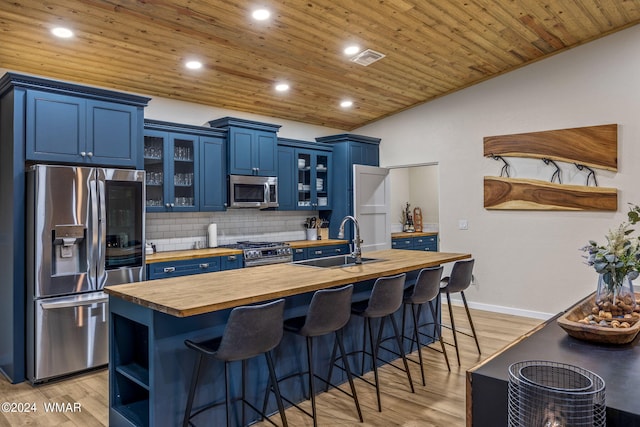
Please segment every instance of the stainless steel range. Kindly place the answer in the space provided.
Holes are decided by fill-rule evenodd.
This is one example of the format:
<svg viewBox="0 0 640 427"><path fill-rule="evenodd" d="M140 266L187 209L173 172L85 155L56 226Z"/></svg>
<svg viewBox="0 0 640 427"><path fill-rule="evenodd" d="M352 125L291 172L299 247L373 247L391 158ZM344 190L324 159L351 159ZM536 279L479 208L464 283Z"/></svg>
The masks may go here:
<svg viewBox="0 0 640 427"><path fill-rule="evenodd" d="M232 244L219 246L223 247L243 250L244 262L245 267L265 265L292 262L293 260L293 251L289 244L284 242L264 242L243 241Z"/></svg>

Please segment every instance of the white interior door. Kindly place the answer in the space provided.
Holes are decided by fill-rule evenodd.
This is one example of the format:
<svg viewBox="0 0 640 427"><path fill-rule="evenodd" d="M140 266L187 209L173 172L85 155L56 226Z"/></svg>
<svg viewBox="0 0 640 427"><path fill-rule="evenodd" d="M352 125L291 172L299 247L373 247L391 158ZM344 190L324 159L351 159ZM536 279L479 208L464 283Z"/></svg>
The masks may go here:
<svg viewBox="0 0 640 427"><path fill-rule="evenodd" d="M353 195L354 199L354 215L359 223L362 242L362 252L369 251L391 249L390 212L390 195L391 191L389 173L389 169L362 165L353 165L354 189Z"/></svg>

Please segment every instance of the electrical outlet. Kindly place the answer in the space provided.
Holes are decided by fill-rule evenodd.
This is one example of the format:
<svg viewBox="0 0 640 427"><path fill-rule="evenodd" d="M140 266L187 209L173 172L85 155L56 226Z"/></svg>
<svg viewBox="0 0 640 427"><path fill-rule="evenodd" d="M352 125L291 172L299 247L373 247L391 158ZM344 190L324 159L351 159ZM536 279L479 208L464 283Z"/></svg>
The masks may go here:
<svg viewBox="0 0 640 427"><path fill-rule="evenodd" d="M460 220L459 221L459 229L462 230L468 230L468 222L466 219L462 219Z"/></svg>

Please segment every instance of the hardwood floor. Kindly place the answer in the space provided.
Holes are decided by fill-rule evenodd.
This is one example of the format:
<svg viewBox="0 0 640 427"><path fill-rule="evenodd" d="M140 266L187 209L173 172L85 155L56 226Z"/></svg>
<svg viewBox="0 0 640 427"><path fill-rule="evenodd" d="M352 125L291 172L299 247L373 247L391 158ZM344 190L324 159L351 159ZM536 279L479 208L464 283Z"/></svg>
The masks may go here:
<svg viewBox="0 0 640 427"><path fill-rule="evenodd" d="M352 400L335 390L319 395L317 399L320 425L333 426L344 426L465 427L465 371L539 324L541 320L493 313L484 311L472 310L472 315L479 337L482 355L478 356L473 339L459 336L462 366L457 366L454 347L447 346L452 370L448 372L441 353L424 349L426 388L421 385L419 365L411 363L412 376L414 380L415 394L410 393L405 374L388 366L380 369L380 376L383 412L377 412L375 389L362 381L356 380L356 386L364 417L364 423L359 423ZM108 426L108 374L106 369L67 380L34 387L26 383L13 385L0 378L0 394L2 402L24 403L35 404L36 412L22 413L0 411L0 426ZM312 420L293 407L287 410L289 426L313 426ZM80 405L80 411L46 411L45 405L66 404L72 410L74 402ZM454 306L454 316L459 327L466 327L464 308ZM451 340L450 332L445 330L445 339ZM255 425L261 427L271 424L264 422ZM418 359L415 351L410 357ZM280 423L277 415L273 421Z"/></svg>

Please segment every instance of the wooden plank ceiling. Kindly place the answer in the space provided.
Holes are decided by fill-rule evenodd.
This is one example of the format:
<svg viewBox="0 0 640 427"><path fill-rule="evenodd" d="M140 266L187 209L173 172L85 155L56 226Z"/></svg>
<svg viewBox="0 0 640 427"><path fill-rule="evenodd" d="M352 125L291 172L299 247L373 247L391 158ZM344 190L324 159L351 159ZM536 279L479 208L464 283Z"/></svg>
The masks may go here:
<svg viewBox="0 0 640 427"><path fill-rule="evenodd" d="M260 3L273 11L270 20L259 23L250 18L252 1L214 0L3 0L0 9L0 68L152 96L158 96L347 130L355 128L619 30L640 23L640 0L264 0ZM341 52L349 42L386 54L385 58L366 67L353 63ZM73 39L53 39L49 29L60 24L72 28L76 34ZM182 63L191 58L199 58L205 66L196 72L185 69ZM272 85L283 80L292 85L289 93L277 93ZM355 103L351 109L340 109L338 101L349 98Z"/></svg>

